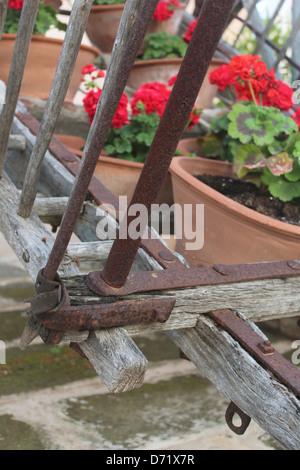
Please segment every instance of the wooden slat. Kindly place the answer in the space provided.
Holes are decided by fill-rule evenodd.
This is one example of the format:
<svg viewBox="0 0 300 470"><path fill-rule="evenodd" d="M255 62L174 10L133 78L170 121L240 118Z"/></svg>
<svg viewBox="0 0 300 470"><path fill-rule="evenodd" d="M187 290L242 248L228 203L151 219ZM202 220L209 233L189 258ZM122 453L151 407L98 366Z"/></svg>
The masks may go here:
<svg viewBox="0 0 300 470"><path fill-rule="evenodd" d="M0 0L0 40L1 40L4 24L7 10L8 2L8 0Z"/></svg>
<svg viewBox="0 0 300 470"><path fill-rule="evenodd" d="M36 14L38 10L39 0L27 0L24 4L20 18L18 31L15 43L6 92L6 102L0 115L0 177L1 177L6 157L6 152L12 125L17 104L26 62L34 26Z"/></svg>
<svg viewBox="0 0 300 470"><path fill-rule="evenodd" d="M56 122L61 111L71 78L86 26L93 0L75 0L73 6L57 68L39 130L26 173L20 203L19 214L23 217L29 217L36 196L41 165L45 154L47 150L55 128Z"/></svg>
<svg viewBox="0 0 300 470"><path fill-rule="evenodd" d="M222 285L170 290L137 294L133 294L126 297L127 300L138 300L148 298L160 298L172 296L176 298L176 302L170 317L166 324L142 326L137 325L127 328L130 334L137 334L148 329L154 330L163 329L176 329L195 325L199 314L226 308L239 312L254 322L300 316L300 278L295 278L263 280ZM80 304L89 304L106 302L105 298L95 295L86 287L84 274L79 276L69 276L64 280L73 302Z"/></svg>

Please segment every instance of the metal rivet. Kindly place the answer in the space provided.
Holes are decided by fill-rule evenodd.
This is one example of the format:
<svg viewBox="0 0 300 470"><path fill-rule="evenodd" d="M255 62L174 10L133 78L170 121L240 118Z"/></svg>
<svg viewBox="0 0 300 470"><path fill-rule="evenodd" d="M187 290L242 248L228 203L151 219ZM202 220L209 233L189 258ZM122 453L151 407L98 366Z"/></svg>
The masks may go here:
<svg viewBox="0 0 300 470"><path fill-rule="evenodd" d="M300 270L300 262L296 261L291 261L287 262L287 264L291 269L296 270Z"/></svg>
<svg viewBox="0 0 300 470"><path fill-rule="evenodd" d="M272 354L274 353L274 349L270 341L268 340L264 340L266 341L263 341L258 344L258 348L264 353L262 354Z"/></svg>
<svg viewBox="0 0 300 470"><path fill-rule="evenodd" d="M230 273L229 268L227 266L221 265L213 265L213 269L220 274L221 274L225 276L229 275Z"/></svg>

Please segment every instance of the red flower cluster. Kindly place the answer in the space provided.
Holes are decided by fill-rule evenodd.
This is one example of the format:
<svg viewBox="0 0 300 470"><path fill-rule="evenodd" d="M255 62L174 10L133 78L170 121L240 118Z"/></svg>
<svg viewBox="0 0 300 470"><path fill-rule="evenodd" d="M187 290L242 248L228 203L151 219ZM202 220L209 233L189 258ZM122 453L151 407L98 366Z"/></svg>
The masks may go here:
<svg viewBox="0 0 300 470"><path fill-rule="evenodd" d="M129 124L127 106L128 108L128 97L123 93L116 112L111 125L112 127L119 128L126 124ZM97 106L102 90L98 89L97 91L91 90L88 92L83 100L84 107L89 117L89 121L90 125L91 125L94 118Z"/></svg>
<svg viewBox="0 0 300 470"><path fill-rule="evenodd" d="M142 102L145 106L145 111L148 115L156 111L160 118L163 113L171 92L166 85L158 82L151 83L147 83L141 86L134 94L131 101L132 114L135 115L140 113L137 107L138 102Z"/></svg>
<svg viewBox="0 0 300 470"><path fill-rule="evenodd" d="M221 66L212 71L209 76L211 84L217 85L220 90L224 90L229 86L234 85L235 81L235 80L230 74L228 65L225 64Z"/></svg>
<svg viewBox="0 0 300 470"><path fill-rule="evenodd" d="M183 35L183 40L188 43L191 41L191 38L196 26L197 22L197 19L189 24L188 28Z"/></svg>
<svg viewBox="0 0 300 470"><path fill-rule="evenodd" d="M162 117L164 111L170 95L171 91L165 84L156 82L143 84L133 95L130 103L132 116L142 113L137 103L142 103L144 106L144 112L148 114L157 113L160 118ZM91 124L94 118L98 101L101 95L101 90L99 87L96 92L94 90L97 85L95 81L86 82L86 89L91 88L86 94L83 100L84 107L89 117L89 123ZM128 112L128 100L127 95L123 94L113 120L111 125L112 127L119 128L127 124L130 124ZM190 129L198 123L201 114L200 109L194 106L189 119L188 126ZM87 64L81 71L83 75L90 74L93 80L94 73L98 71L97 77L105 75L92 64ZM169 80L169 87L173 85L176 79L177 75L176 75Z"/></svg>
<svg viewBox="0 0 300 470"><path fill-rule="evenodd" d="M152 20L156 20L160 22L163 22L172 17L174 11L174 7L179 5L179 2L176 0L167 0L163 1L159 1Z"/></svg>
<svg viewBox="0 0 300 470"><path fill-rule="evenodd" d="M17 10L22 10L23 5L24 1L25 0L9 0L8 3L8 8L14 9Z"/></svg>
<svg viewBox="0 0 300 470"><path fill-rule="evenodd" d="M276 107L283 111L288 111L293 105L292 97L293 95L293 89L281 81L276 79L275 73L272 68L269 72L266 65L259 56L247 54L236 56L232 59L228 65L223 65L211 72L209 77L211 83L216 85L220 90L224 90L228 87L232 87L237 97L237 101L254 101L261 105L269 107Z"/></svg>

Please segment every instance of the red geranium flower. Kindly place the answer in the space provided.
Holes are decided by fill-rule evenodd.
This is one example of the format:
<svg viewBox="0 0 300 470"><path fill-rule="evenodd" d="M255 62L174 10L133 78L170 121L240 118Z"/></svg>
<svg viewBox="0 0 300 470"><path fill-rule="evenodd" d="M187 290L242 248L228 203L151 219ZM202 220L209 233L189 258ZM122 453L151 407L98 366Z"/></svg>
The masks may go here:
<svg viewBox="0 0 300 470"><path fill-rule="evenodd" d="M126 124L129 124L127 107L128 105L128 100L127 95L123 94L112 122L111 125L112 127L119 128ZM91 90L88 92L83 100L84 107L88 115L90 126L94 118L97 106L102 90L98 89L97 91Z"/></svg>
<svg viewBox="0 0 300 470"><path fill-rule="evenodd" d="M145 111L148 115L156 111L160 118L163 113L171 92L166 85L158 82L154 82L152 83L147 83L141 86L134 94L131 101L132 114L135 115L140 113L140 111L137 107L138 102L142 102L145 106Z"/></svg>
<svg viewBox="0 0 300 470"><path fill-rule="evenodd" d="M8 7L12 9L18 10L22 10L23 5L24 1L25 0L9 0L8 3Z"/></svg>
<svg viewBox="0 0 300 470"><path fill-rule="evenodd" d="M209 75L210 82L211 84L215 84L220 90L224 90L229 86L233 85L234 83L234 79L230 73L229 72L229 64L225 64L221 66L212 71Z"/></svg>
<svg viewBox="0 0 300 470"><path fill-rule="evenodd" d="M163 22L172 17L174 11L174 7L180 4L177 0L166 0L164 1L159 1L157 7L153 16L153 20L156 20L160 22Z"/></svg>
<svg viewBox="0 0 300 470"><path fill-rule="evenodd" d="M242 55L236 56L230 61L229 66L229 72L233 78L238 79L245 81L249 80L249 79L258 77L263 74L267 72L267 67L265 63L261 59L259 55L252 56L251 54Z"/></svg>
<svg viewBox="0 0 300 470"><path fill-rule="evenodd" d="M97 67L96 67L92 64L88 64L81 69L81 73L84 75L86 74L90 74L95 71L98 70Z"/></svg>
<svg viewBox="0 0 300 470"><path fill-rule="evenodd" d="M189 24L188 28L183 35L183 40L188 43L191 41L191 38L197 24L197 19Z"/></svg>

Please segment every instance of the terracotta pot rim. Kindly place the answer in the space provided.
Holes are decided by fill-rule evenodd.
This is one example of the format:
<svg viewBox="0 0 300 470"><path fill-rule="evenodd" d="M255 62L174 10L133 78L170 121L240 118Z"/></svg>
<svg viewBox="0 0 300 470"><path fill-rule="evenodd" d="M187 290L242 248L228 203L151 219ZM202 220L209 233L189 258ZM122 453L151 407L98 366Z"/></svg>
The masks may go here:
<svg viewBox="0 0 300 470"><path fill-rule="evenodd" d="M121 164L126 167L131 168L142 169L143 167L143 163L126 160L106 156L106 155L101 154L98 160L101 164L101 161L105 163L109 163L115 165L119 165ZM67 148L76 155L81 158L83 153L83 151L69 147Z"/></svg>
<svg viewBox="0 0 300 470"><path fill-rule="evenodd" d="M63 43L63 39L49 37L41 35L33 35L31 39L31 41L36 42L43 42L54 43L62 45ZM92 46L87 45L85 44L81 44L80 49L84 50L93 51L95 54L99 55L101 52L99 48ZM15 40L16 38L16 34L8 33L4 33L3 32L2 39L11 39Z"/></svg>
<svg viewBox="0 0 300 470"><path fill-rule="evenodd" d="M173 58L162 58L156 59L140 60L136 60L134 63L134 67L140 67L149 65L153 65L159 63L163 64L176 63L180 64L183 60L183 58L179 58L175 57ZM218 58L213 58L210 64L215 65L220 65L227 64L228 62Z"/></svg>
<svg viewBox="0 0 300 470"><path fill-rule="evenodd" d="M214 203L223 205L227 211L232 213L237 217L247 218L258 225L262 225L271 230L288 233L290 235L300 237L300 227L284 222L277 220L248 208L213 189L204 183L198 180L188 171L182 167L182 163L183 163L191 159L191 157L185 156L179 156L173 159L170 168L171 175L179 177L196 190L198 190L206 193L207 195ZM214 166L232 167L231 163L221 161L217 161L200 157L194 157L193 161L200 164L202 162L208 162Z"/></svg>
<svg viewBox="0 0 300 470"><path fill-rule="evenodd" d="M124 9L125 4L114 4L110 5L93 5L91 9L93 11L106 11L113 10ZM177 6L176 8L180 9L184 9L186 8L186 4L182 2L180 2Z"/></svg>

